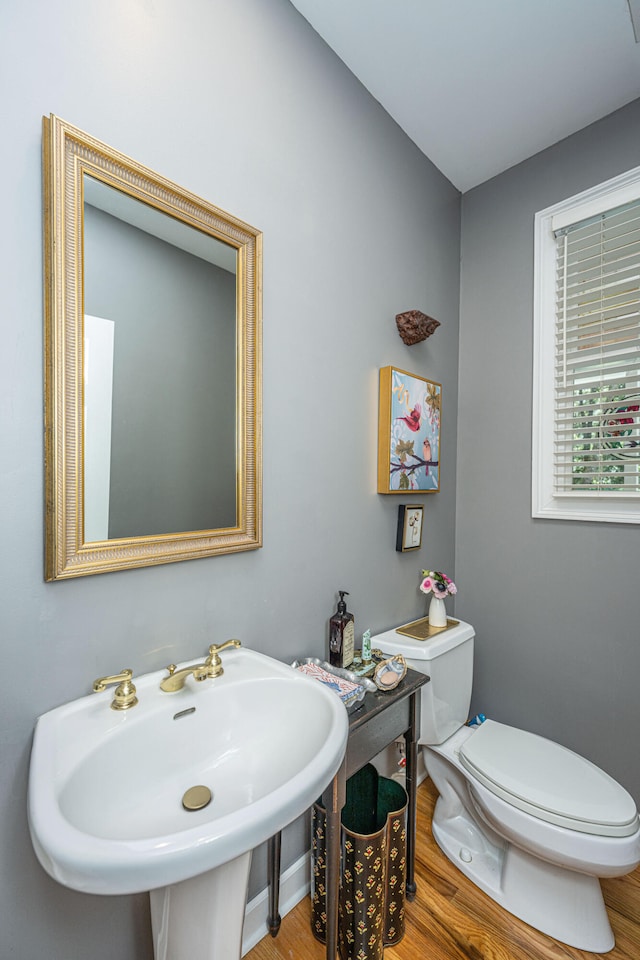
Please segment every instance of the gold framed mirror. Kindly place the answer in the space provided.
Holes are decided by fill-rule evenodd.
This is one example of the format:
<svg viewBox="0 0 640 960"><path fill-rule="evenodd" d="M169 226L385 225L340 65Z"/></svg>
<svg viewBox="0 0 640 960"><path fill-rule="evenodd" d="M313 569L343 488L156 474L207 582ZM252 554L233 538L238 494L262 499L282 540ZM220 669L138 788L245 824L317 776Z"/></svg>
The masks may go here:
<svg viewBox="0 0 640 960"><path fill-rule="evenodd" d="M262 544L261 353L262 233L51 114L43 119L45 314L45 579L49 581L260 548Z"/></svg>

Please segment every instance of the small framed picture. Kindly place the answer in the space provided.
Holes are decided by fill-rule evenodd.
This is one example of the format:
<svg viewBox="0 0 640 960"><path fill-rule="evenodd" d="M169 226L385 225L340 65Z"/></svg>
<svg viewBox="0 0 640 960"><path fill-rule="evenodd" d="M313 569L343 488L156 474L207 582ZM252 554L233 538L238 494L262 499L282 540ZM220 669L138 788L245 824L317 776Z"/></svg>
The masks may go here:
<svg viewBox="0 0 640 960"><path fill-rule="evenodd" d="M398 522L397 529L396 550L400 552L405 552L421 548L422 537L423 517L424 505L400 505L398 509Z"/></svg>

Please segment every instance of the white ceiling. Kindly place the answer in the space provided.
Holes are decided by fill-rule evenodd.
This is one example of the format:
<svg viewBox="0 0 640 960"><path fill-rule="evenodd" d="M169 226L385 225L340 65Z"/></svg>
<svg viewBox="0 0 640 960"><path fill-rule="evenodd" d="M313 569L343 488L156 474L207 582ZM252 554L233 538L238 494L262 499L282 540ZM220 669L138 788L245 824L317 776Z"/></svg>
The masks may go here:
<svg viewBox="0 0 640 960"><path fill-rule="evenodd" d="M468 190L640 96L640 43L636 43L632 11L640 38L640 0L290 0L413 141L462 192Z"/></svg>

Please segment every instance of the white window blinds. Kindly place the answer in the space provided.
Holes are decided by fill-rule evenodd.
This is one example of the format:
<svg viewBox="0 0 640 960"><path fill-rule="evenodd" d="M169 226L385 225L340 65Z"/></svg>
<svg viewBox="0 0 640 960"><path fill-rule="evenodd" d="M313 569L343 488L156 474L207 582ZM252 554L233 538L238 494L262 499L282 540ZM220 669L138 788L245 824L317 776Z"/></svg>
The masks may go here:
<svg viewBox="0 0 640 960"><path fill-rule="evenodd" d="M640 497L640 199L554 231L556 254L555 398L553 488L554 496Z"/></svg>

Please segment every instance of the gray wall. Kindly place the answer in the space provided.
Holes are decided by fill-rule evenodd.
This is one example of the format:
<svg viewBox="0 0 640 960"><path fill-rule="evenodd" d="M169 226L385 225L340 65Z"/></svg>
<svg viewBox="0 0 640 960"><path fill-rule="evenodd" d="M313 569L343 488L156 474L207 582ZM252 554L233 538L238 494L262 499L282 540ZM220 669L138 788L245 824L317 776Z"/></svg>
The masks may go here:
<svg viewBox="0 0 640 960"><path fill-rule="evenodd" d="M640 164L640 100L463 196L456 564L458 583L457 614L475 624L477 632L473 709L548 736L580 752L613 774L640 802L640 766L633 743L640 724L640 634L638 612L640 528L631 525L531 519L531 444L533 229L535 212Z"/></svg>
<svg viewBox="0 0 640 960"><path fill-rule="evenodd" d="M74 894L49 879L33 858L26 822L26 786L31 733L37 714L88 692L93 678L130 665L137 674L204 653L211 642L238 635L246 644L285 660L301 655L322 655L337 588L349 589L358 640L364 627L377 631L421 614L426 607L417 589L419 569L429 564L454 572L460 196L367 94L285 0L130 0L125 4L27 0L2 5L0 31L5 146L0 156L3 190L0 385L1 641L6 684L0 702L0 858L6 882L0 885L0 952L3 958L67 960L148 960L151 950L146 897L109 899ZM259 551L49 584L43 582L41 115L52 112L264 231L264 548ZM424 547L418 556L395 553L397 499L376 495L377 369L390 363L443 383L442 491L426 500ZM430 341L406 348L395 330L394 314L417 306L443 323ZM284 849L284 866L298 857L303 843L301 831L292 831ZM264 887L264 855L256 855L252 890Z"/></svg>

